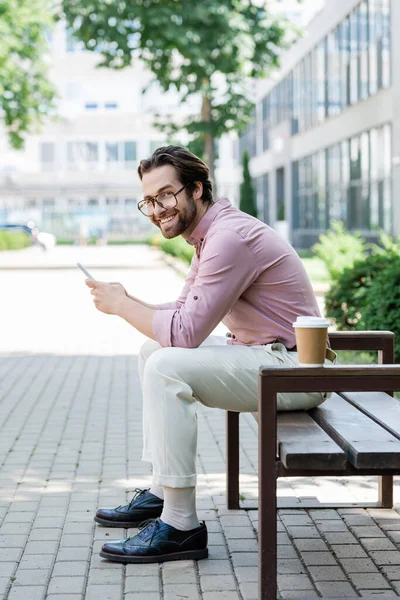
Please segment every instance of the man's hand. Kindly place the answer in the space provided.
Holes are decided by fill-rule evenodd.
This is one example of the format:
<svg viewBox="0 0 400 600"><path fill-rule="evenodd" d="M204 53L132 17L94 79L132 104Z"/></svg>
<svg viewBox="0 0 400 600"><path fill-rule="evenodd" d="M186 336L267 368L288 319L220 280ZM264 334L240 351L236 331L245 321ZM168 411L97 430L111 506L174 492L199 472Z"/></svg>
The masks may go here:
<svg viewBox="0 0 400 600"><path fill-rule="evenodd" d="M86 279L85 283L91 290L90 294L94 296L93 301L97 309L104 313L118 315L123 301L127 296L125 288L121 284L116 282L108 283Z"/></svg>

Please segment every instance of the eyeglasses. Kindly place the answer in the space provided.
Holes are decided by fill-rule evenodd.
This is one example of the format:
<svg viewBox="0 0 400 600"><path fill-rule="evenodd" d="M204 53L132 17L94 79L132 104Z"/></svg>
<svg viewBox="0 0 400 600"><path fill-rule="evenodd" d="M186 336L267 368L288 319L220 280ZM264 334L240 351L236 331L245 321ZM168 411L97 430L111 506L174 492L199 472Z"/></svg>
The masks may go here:
<svg viewBox="0 0 400 600"><path fill-rule="evenodd" d="M166 210L166 209L173 208L177 205L178 202L177 195L190 184L188 183L181 188L176 192L169 191L164 191L150 198L146 198L138 202L137 206L141 213L146 216L149 217L153 215L155 211L155 204Z"/></svg>

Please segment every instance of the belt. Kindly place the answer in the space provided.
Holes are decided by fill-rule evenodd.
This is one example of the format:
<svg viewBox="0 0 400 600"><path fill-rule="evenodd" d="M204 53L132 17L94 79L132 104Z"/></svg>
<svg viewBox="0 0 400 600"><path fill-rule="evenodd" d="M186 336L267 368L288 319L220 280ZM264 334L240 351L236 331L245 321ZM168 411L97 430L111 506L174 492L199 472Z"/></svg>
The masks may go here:
<svg viewBox="0 0 400 600"><path fill-rule="evenodd" d="M336 360L337 356L337 354L329 348L327 348L326 351L326 358L332 362L333 362ZM297 352L297 346L293 346L292 348L286 350L289 352Z"/></svg>

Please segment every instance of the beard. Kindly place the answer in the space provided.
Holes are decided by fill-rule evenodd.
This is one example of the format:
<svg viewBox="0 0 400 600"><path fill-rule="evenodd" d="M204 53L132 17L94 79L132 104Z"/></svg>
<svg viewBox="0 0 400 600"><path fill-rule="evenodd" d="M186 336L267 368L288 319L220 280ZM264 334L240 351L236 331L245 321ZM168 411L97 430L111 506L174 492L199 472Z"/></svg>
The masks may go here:
<svg viewBox="0 0 400 600"><path fill-rule="evenodd" d="M152 223L158 227L165 238L170 239L177 237L186 231L194 221L197 215L197 206L193 197L185 198L185 203L180 206L178 211L176 206L173 212L172 210L161 218L166 218L171 216L175 217L169 222L161 225L160 219L155 220L153 216L151 219Z"/></svg>

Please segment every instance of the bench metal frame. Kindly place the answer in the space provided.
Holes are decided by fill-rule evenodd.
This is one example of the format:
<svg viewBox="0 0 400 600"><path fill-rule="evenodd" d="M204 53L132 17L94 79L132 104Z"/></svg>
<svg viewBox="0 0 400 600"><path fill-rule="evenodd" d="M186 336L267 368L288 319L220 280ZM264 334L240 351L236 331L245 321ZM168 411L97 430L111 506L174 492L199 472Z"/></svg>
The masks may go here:
<svg viewBox="0 0 400 600"><path fill-rule="evenodd" d="M335 332L329 335L332 349L337 350L378 350L379 365L357 366L343 366L337 365L318 368L304 368L266 367L260 369L259 402L258 416L259 420L259 462L258 466L259 488L259 600L276 600L277 592L277 546L276 513L277 508L276 485L278 477L303 476L344 476L379 475L379 502L373 505L388 508L393 506L393 476L400 474L400 464L398 469L357 469L350 465L344 470L339 471L291 470L285 469L276 453L277 444L276 409L277 393L288 392L319 392L385 391L391 394L391 390L400 390L400 365L392 365L394 358L394 335L390 332ZM231 509L241 508L239 500L239 413L227 412L227 506ZM325 503L312 508L326 508Z"/></svg>

